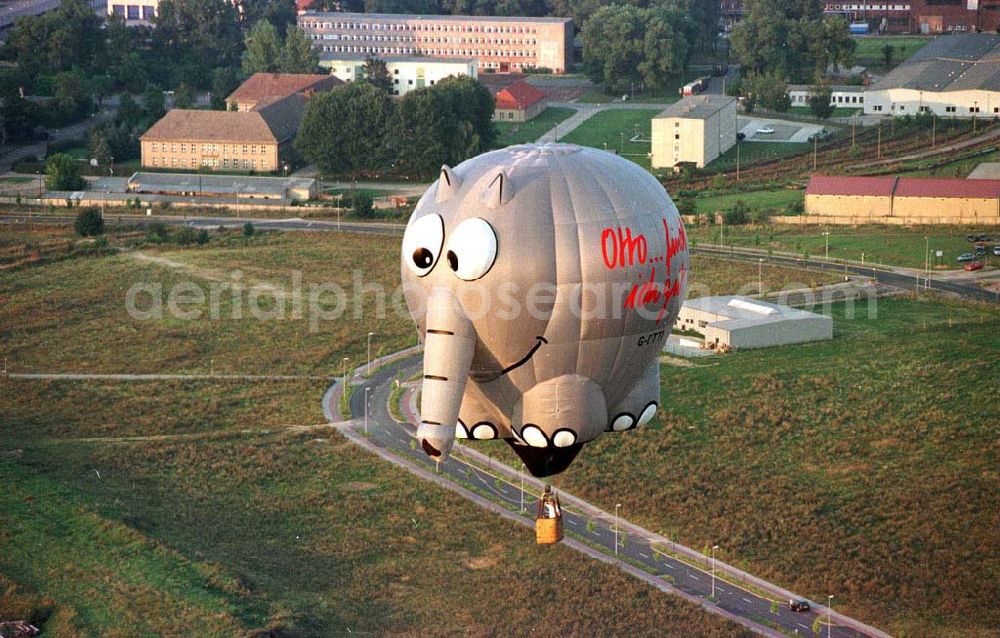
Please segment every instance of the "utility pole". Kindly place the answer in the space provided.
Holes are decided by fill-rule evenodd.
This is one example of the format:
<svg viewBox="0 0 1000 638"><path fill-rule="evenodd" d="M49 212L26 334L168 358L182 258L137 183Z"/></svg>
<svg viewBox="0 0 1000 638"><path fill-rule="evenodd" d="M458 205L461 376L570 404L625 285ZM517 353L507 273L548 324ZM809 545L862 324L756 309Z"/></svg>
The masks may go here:
<svg viewBox="0 0 1000 638"><path fill-rule="evenodd" d="M618 557L618 549L619 543L618 539L619 531L618 519L619 515L619 508L621 507L621 503L617 503L615 507L614 539L615 545L615 556Z"/></svg>
<svg viewBox="0 0 1000 638"><path fill-rule="evenodd" d="M523 514L525 510L524 503L524 474L525 464L521 462L520 481L520 507L519 511Z"/></svg>
<svg viewBox="0 0 1000 638"><path fill-rule="evenodd" d="M933 114L932 121L932 148L936 147L936 113Z"/></svg>
<svg viewBox="0 0 1000 638"><path fill-rule="evenodd" d="M715 567L716 563L715 554L716 550L720 547L717 545L712 545L712 567L711 574L712 578L711 583L711 596L714 601L715 598Z"/></svg>
<svg viewBox="0 0 1000 638"><path fill-rule="evenodd" d="M740 180L740 147L739 140L737 140L736 149L737 147L736 160L736 179L738 183Z"/></svg>
<svg viewBox="0 0 1000 638"><path fill-rule="evenodd" d="M814 137L814 141L813 164L813 172L815 172L817 168L817 164L818 142L818 132Z"/></svg>
<svg viewBox="0 0 1000 638"><path fill-rule="evenodd" d="M374 333L370 331L367 335L367 376L371 377L371 339Z"/></svg>
<svg viewBox="0 0 1000 638"><path fill-rule="evenodd" d="M877 153L877 159L881 159L881 139L882 135L881 132L882 124L883 123L879 122L878 130Z"/></svg>
<svg viewBox="0 0 1000 638"><path fill-rule="evenodd" d="M852 116L852 150L855 146L856 142L856 111Z"/></svg>
<svg viewBox="0 0 1000 638"><path fill-rule="evenodd" d="M759 258L758 262L759 262L758 276L759 292L759 296L763 297L762 278L762 270L763 258Z"/></svg>
<svg viewBox="0 0 1000 638"><path fill-rule="evenodd" d="M366 437L368 434L368 423L369 401L369 397L370 387L365 387L365 395L364 426L364 430Z"/></svg>

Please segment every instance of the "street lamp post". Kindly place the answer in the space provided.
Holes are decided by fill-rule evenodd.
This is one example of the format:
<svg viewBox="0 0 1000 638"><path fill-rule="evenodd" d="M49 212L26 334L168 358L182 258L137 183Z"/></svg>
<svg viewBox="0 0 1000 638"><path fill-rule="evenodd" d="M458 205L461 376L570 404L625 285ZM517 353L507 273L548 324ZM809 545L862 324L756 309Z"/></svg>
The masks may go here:
<svg viewBox="0 0 1000 638"><path fill-rule="evenodd" d="M763 258L759 258L758 279L759 296L763 296L762 279L762 270Z"/></svg>
<svg viewBox="0 0 1000 638"><path fill-rule="evenodd" d="M370 387L365 387L365 398L364 421L364 427L365 435L368 436L368 419L369 403L369 399Z"/></svg>
<svg viewBox="0 0 1000 638"><path fill-rule="evenodd" d="M619 535L619 527L618 523L619 517L619 508L621 507L621 503L616 503L615 510L614 536L615 550L615 556L618 557Z"/></svg>
<svg viewBox="0 0 1000 638"><path fill-rule="evenodd" d="M345 392L346 392L347 383L346 376L346 370L347 364L349 360L349 357L344 357L342 360L342 385Z"/></svg>
<svg viewBox="0 0 1000 638"><path fill-rule="evenodd" d="M621 131L620 133L621 139L621 143L620 152L623 156L624 152L624 131Z"/></svg>
<svg viewBox="0 0 1000 638"><path fill-rule="evenodd" d="M714 544L712 547L712 570L711 574L712 578L711 585L711 596L714 600L715 596L715 567L716 563L715 558L715 553L719 546Z"/></svg>
<svg viewBox="0 0 1000 638"><path fill-rule="evenodd" d="M367 376L371 377L371 339L374 333L370 331L367 334L367 370Z"/></svg>
<svg viewBox="0 0 1000 638"><path fill-rule="evenodd" d="M829 236L830 234L828 230L822 233L825 237L825 260L829 262Z"/></svg>
<svg viewBox="0 0 1000 638"><path fill-rule="evenodd" d="M925 236L925 289L928 285L929 281L929 259L930 255L929 250L929 236Z"/></svg>
<svg viewBox="0 0 1000 638"><path fill-rule="evenodd" d="M832 605L833 595L828 595L828 630L827 634L828 638L830 638L832 630Z"/></svg>
<svg viewBox="0 0 1000 638"><path fill-rule="evenodd" d="M521 462L520 481L520 508L519 510L522 514L525 510L524 503L524 474L525 464Z"/></svg>

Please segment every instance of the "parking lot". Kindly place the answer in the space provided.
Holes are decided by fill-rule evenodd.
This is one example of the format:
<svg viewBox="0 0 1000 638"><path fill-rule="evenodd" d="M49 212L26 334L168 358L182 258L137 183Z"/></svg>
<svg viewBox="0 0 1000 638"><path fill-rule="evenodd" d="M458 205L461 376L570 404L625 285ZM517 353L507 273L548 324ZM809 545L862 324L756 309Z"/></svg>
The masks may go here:
<svg viewBox="0 0 1000 638"><path fill-rule="evenodd" d="M752 141L803 143L808 142L810 137L824 128L820 125L783 120L746 117L737 117L738 130L744 134L747 141ZM773 129L774 133L762 133L757 131L768 128Z"/></svg>

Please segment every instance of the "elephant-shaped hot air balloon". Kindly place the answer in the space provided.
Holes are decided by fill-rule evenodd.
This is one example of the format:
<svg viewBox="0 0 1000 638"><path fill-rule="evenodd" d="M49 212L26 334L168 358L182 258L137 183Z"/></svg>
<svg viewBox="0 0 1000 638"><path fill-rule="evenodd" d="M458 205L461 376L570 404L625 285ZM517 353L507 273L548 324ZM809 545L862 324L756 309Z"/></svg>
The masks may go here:
<svg viewBox="0 0 1000 638"><path fill-rule="evenodd" d="M621 432L649 422L659 403L659 353L676 318L685 292L689 260L685 231L675 205L654 177L637 165L608 152L566 144L516 145L481 155L452 168L443 166L439 179L424 193L407 225L402 244L402 274L407 305L424 343L424 370L418 439L424 451L440 462L448 457L455 438L506 439L536 477L563 472L585 443L606 432Z"/></svg>

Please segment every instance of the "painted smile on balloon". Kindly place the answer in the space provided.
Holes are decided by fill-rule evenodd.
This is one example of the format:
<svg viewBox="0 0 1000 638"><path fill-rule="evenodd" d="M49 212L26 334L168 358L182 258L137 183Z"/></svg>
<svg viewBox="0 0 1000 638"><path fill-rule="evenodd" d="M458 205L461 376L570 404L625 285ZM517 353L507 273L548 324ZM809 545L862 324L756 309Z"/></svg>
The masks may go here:
<svg viewBox="0 0 1000 638"><path fill-rule="evenodd" d="M536 336L537 341L527 354L515 363L503 369L498 374L478 375L472 375L474 379L478 382L484 383L493 381L527 363L540 348L544 344L549 342L542 336Z"/></svg>

